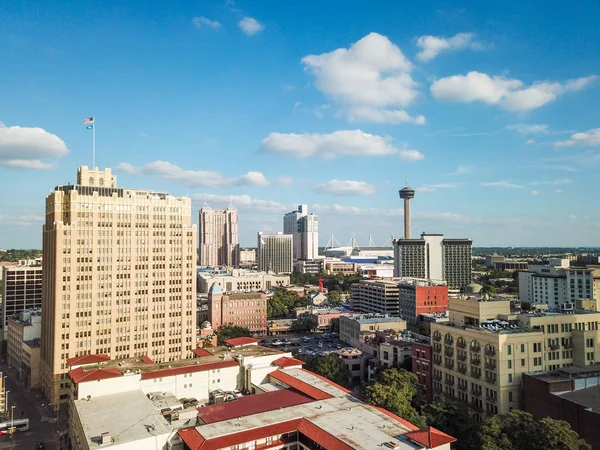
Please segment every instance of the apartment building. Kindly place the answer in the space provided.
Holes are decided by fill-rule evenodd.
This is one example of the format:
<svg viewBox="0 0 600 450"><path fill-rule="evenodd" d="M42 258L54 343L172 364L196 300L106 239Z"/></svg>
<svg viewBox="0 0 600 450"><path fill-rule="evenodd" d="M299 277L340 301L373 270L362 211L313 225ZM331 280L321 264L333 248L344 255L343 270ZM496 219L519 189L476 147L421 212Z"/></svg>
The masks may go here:
<svg viewBox="0 0 600 450"><path fill-rule="evenodd" d="M298 205L297 210L291 212L284 215L283 222L283 233L293 235L293 260L315 260L318 256L318 216L314 214L308 214L308 205Z"/></svg>
<svg viewBox="0 0 600 450"><path fill-rule="evenodd" d="M191 200L185 197L177 198L163 192L117 187L117 180L110 170L89 169L85 166L78 169L76 184L57 186L46 199L46 218L43 230L43 259L41 377L43 390L49 402L57 407L68 398L68 359L90 354L106 354L113 358L126 358L147 355L157 361L170 361L188 358L195 343L196 273L196 228L191 221Z"/></svg>
<svg viewBox="0 0 600 450"><path fill-rule="evenodd" d="M221 325L231 324L249 329L253 334L265 334L267 330L267 295L261 292L247 293L232 293L226 294L218 284L214 284L209 290L208 296L209 314L211 324L216 331Z"/></svg>
<svg viewBox="0 0 600 450"><path fill-rule="evenodd" d="M394 316L400 316L400 289L398 281L370 280L362 280L358 283L354 283L351 288L351 301L352 309L364 313L388 314Z"/></svg>
<svg viewBox="0 0 600 450"><path fill-rule="evenodd" d="M290 274L293 270L293 235L280 233L274 234L265 234L259 231L258 236L258 248L257 252L258 262L258 270L278 274Z"/></svg>
<svg viewBox="0 0 600 450"><path fill-rule="evenodd" d="M411 282L404 282L399 284L399 297L400 315L408 321L414 323L418 321L421 314L443 313L448 310L448 286L441 284L437 284L430 282L424 282L415 281Z"/></svg>
<svg viewBox="0 0 600 450"><path fill-rule="evenodd" d="M449 298L449 323L432 323L431 328L434 398L444 395L455 398L470 405L476 419L481 420L490 415L508 412L521 406L521 382L523 374L527 373L573 366L586 366L594 364L600 356L600 346L598 346L600 313L587 311L576 311L571 314L548 310L531 313L511 314L509 300L487 300L475 297Z"/></svg>
<svg viewBox="0 0 600 450"><path fill-rule="evenodd" d="M240 263L240 251L238 233L238 211L234 206L230 205L227 209L221 210L214 210L206 205L199 210L199 265L203 267L226 266L237 267Z"/></svg>
<svg viewBox="0 0 600 450"><path fill-rule="evenodd" d="M21 260L13 265L4 266L0 269L3 273L2 298L2 321L0 325L3 331L2 335L3 339L7 339L7 329L8 319L25 310L33 308L40 308L42 303L42 263L40 258L33 260Z"/></svg>
<svg viewBox="0 0 600 450"><path fill-rule="evenodd" d="M8 320L7 335L7 362L9 367L15 371L18 379L22 381L24 386L29 389L37 387L39 383L40 359L41 325L41 312L40 308L36 308L22 311Z"/></svg>
<svg viewBox="0 0 600 450"><path fill-rule="evenodd" d="M394 239L394 269L396 277L410 277L446 281L449 288L456 289L462 288L472 281L471 259L472 255L472 241L468 239L452 239L444 238L442 234L431 234L423 233L420 239Z"/></svg>
<svg viewBox="0 0 600 450"><path fill-rule="evenodd" d="M573 308L578 300L595 300L597 305L600 298L600 267L581 267L577 266L571 267L569 259L551 259L548 265L530 265L528 270L519 272L519 300L524 303L545 304L552 308L561 307L566 310Z"/></svg>
<svg viewBox="0 0 600 450"><path fill-rule="evenodd" d="M286 286L290 285L290 276L257 271L253 270L233 269L234 270L212 272L198 271L198 289L199 293L206 294L212 285L217 284L226 292L242 292L271 290L277 287Z"/></svg>

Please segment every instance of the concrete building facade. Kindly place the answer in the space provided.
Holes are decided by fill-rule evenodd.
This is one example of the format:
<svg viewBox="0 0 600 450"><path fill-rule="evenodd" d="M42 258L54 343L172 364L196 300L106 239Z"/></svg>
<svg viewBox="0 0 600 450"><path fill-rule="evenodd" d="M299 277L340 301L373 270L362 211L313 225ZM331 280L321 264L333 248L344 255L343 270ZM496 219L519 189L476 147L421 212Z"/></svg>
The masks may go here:
<svg viewBox="0 0 600 450"><path fill-rule="evenodd" d="M68 399L67 359L95 353L108 354L115 359L146 355L158 361L171 361L189 357L195 343L196 273L196 243L197 231L191 220L191 200L149 190L118 188L116 178L109 170L89 169L85 166L78 169L76 184L59 186L46 198L46 218L43 230L43 264L41 372L42 388L49 402L57 406Z"/></svg>
<svg viewBox="0 0 600 450"><path fill-rule="evenodd" d="M36 308L22 311L8 319L7 336L7 363L10 369L15 371L18 379L22 381L25 387L29 389L38 387L39 383L40 361L41 323L41 312L40 308Z"/></svg>
<svg viewBox="0 0 600 450"><path fill-rule="evenodd" d="M354 347L361 347L361 332L374 332L381 330L391 330L396 332L406 330L406 322L403 318L396 316L392 316L385 314L360 314L362 315L344 316L340 316L340 340Z"/></svg>
<svg viewBox="0 0 600 450"><path fill-rule="evenodd" d="M238 292L261 291L273 289L277 287L286 286L290 284L290 275L279 275L258 271L240 269L236 269L224 272L208 272L198 271L198 292L206 295L213 284L219 284L225 293Z"/></svg>
<svg viewBox="0 0 600 450"><path fill-rule="evenodd" d="M411 277L446 281L449 288L460 289L472 282L472 276L471 260L472 254L472 241L468 239L444 239L443 234L429 234L423 233L420 239L394 239L394 271L396 277Z"/></svg>
<svg viewBox="0 0 600 450"><path fill-rule="evenodd" d="M231 324L249 329L254 334L266 334L267 330L267 295L261 292L247 293L239 293L225 294L222 289L218 284L214 284L209 290L208 296L209 314L211 324L216 331L222 325Z"/></svg>
<svg viewBox="0 0 600 450"><path fill-rule="evenodd" d="M199 210L199 265L203 267L226 266L237 267L240 263L240 253L238 233L238 212L236 208L231 206L223 210L214 210L206 205Z"/></svg>
<svg viewBox="0 0 600 450"><path fill-rule="evenodd" d="M399 296L400 290L398 281L376 280L362 280L358 283L354 283L351 288L351 301L352 309L364 313L388 314L394 316L400 316L400 307Z"/></svg>
<svg viewBox="0 0 600 450"><path fill-rule="evenodd" d="M595 364L600 356L600 349L598 345L600 313L584 311L567 314L551 311L532 313L511 314L509 300L487 300L473 297L449 298L450 321L446 323L432 323L431 328L434 398L446 395L469 404L476 419L481 420L489 415L504 413L521 407L522 374L573 366L586 366Z"/></svg>
<svg viewBox="0 0 600 450"><path fill-rule="evenodd" d="M265 234L259 231L258 236L257 248L258 270L271 273L280 274L290 274L293 270L293 235L280 233L274 234Z"/></svg>
<svg viewBox="0 0 600 450"><path fill-rule="evenodd" d="M23 260L13 265L2 267L3 276L2 295L2 322L0 323L3 339L7 339L7 326L9 318L25 310L33 308L40 308L42 303L42 263L40 258L36 260Z"/></svg>
<svg viewBox="0 0 600 450"><path fill-rule="evenodd" d="M314 214L308 214L308 205L298 205L298 209L284 215L283 222L283 233L293 235L293 260L313 260L318 258L318 216Z"/></svg>

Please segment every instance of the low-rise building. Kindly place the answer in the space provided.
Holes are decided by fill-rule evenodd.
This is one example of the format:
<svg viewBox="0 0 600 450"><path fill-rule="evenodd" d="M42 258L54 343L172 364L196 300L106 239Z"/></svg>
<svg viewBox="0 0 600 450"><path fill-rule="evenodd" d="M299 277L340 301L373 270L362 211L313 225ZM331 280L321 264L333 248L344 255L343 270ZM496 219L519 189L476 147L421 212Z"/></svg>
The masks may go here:
<svg viewBox="0 0 600 450"><path fill-rule="evenodd" d="M522 382L523 390L523 409L532 414L535 419L539 420L546 417L567 421L575 432L595 449L600 447L600 405L598 401L600 397L600 365L581 367L565 367L555 371L524 374Z"/></svg>
<svg viewBox="0 0 600 450"><path fill-rule="evenodd" d="M345 261L329 260L325 260L324 267L324 272L329 275L333 274L350 275L358 273L359 265L356 263Z"/></svg>
<svg viewBox="0 0 600 450"><path fill-rule="evenodd" d="M210 321L211 325L216 329L223 325L231 324L249 329L254 334L265 334L267 330L267 295L262 292L224 294L220 285L214 284L210 289L208 295L208 301Z"/></svg>
<svg viewBox="0 0 600 450"><path fill-rule="evenodd" d="M306 274L307 273L312 273L314 274L323 272L324 264L324 259L316 259L314 260L298 260L294 262L294 272Z"/></svg>
<svg viewBox="0 0 600 450"><path fill-rule="evenodd" d="M349 375L352 381L357 383L364 381L368 378L368 362L372 357L368 354L364 354L361 350L353 347L345 347L337 352L348 369Z"/></svg>
<svg viewBox="0 0 600 450"><path fill-rule="evenodd" d="M271 290L277 287L286 286L290 285L290 279L289 275L277 275L264 272L242 269L235 269L226 271L198 271L198 292L206 294L212 285L217 284L227 293L234 292L250 292Z"/></svg>
<svg viewBox="0 0 600 450"><path fill-rule="evenodd" d="M487 268L496 270L501 271L506 271L511 272L515 271L528 270L528 262L524 260L515 259L511 258L507 258L501 255L493 254L485 257L485 264Z"/></svg>
<svg viewBox="0 0 600 450"><path fill-rule="evenodd" d="M254 249L241 249L240 252L240 264L251 264L256 263L257 259L256 258L256 250Z"/></svg>
<svg viewBox="0 0 600 450"><path fill-rule="evenodd" d="M293 332L291 329L294 319L278 319L274 320L268 320L268 335L272 336L277 335L284 335L289 334Z"/></svg>
<svg viewBox="0 0 600 450"><path fill-rule="evenodd" d="M398 332L406 329L406 321L401 317L384 314L359 314L361 315L345 316L340 317L340 340L354 347L361 347L361 332L375 332L379 330L390 330Z"/></svg>
<svg viewBox="0 0 600 450"><path fill-rule="evenodd" d="M443 313L448 310L448 287L443 284L437 284L431 281L425 282L416 280L412 282L399 283L399 293L400 315L408 321L413 323L417 322L421 314Z"/></svg>
<svg viewBox="0 0 600 450"><path fill-rule="evenodd" d="M524 373L557 369L574 365L583 366L596 364L600 357L600 346L598 346L600 313L587 311L574 311L568 314L551 310L517 314L511 313L509 300L487 300L482 297L464 297L449 299L449 323L431 323L434 398L444 395L456 398L470 405L477 419L490 415L508 412L521 406L522 378Z"/></svg>
<svg viewBox="0 0 600 450"><path fill-rule="evenodd" d="M100 449L107 447L122 450L191 450L212 449L235 450L264 448L295 449L361 450L383 447L404 450L425 449L448 450L455 439L431 427L421 430L406 420L380 408L369 405L352 396L350 391L302 368L303 362L278 351L260 347L246 337L229 348L198 349L196 359L155 365L150 359L113 361L101 355L86 355L77 361L71 360L72 368L69 374L73 383L70 412L69 434L71 447L78 450ZM340 434L340 423L346 428Z"/></svg>
<svg viewBox="0 0 600 450"><path fill-rule="evenodd" d="M41 317L41 310L38 308L22 311L8 320L7 337L7 362L10 369L14 370L18 379L21 380L26 388L34 388L39 385L40 365Z"/></svg>

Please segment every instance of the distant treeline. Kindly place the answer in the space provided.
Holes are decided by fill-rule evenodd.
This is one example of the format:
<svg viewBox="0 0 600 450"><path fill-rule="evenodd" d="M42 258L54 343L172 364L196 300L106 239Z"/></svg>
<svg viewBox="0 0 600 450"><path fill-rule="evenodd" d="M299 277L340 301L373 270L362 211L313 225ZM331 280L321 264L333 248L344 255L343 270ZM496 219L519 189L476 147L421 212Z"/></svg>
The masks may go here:
<svg viewBox="0 0 600 450"><path fill-rule="evenodd" d="M15 262L19 260L28 259L33 259L42 257L42 250L36 249L10 249L6 250L0 250L0 262Z"/></svg>

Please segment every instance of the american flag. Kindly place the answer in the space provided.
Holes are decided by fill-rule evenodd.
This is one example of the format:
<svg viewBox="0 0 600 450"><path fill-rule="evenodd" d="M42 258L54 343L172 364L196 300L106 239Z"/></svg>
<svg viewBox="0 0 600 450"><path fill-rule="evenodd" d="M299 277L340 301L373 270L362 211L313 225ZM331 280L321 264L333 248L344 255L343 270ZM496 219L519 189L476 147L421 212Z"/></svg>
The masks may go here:
<svg viewBox="0 0 600 450"><path fill-rule="evenodd" d="M93 125L94 123L94 117L89 117L91 118L85 118L84 121L84 125Z"/></svg>

